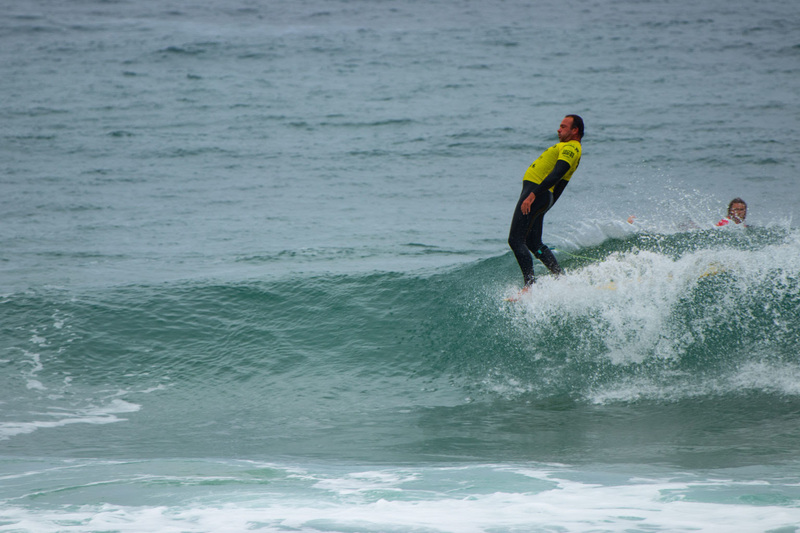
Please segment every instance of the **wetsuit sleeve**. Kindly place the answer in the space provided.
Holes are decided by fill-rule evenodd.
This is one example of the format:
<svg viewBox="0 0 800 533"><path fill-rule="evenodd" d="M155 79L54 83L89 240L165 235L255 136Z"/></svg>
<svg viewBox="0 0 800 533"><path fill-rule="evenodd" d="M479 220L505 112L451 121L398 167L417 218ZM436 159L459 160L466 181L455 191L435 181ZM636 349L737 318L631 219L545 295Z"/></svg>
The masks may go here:
<svg viewBox="0 0 800 533"><path fill-rule="evenodd" d="M555 185L554 189L553 196L554 197L553 202L557 201L561 194L564 190L569 182L565 180L561 180Z"/></svg>
<svg viewBox="0 0 800 533"><path fill-rule="evenodd" d="M549 189L561 180L570 168L570 164L562 160L558 160L553 169L538 186L533 192L538 195L543 191ZM556 194L560 195L560 191L564 191L562 186Z"/></svg>

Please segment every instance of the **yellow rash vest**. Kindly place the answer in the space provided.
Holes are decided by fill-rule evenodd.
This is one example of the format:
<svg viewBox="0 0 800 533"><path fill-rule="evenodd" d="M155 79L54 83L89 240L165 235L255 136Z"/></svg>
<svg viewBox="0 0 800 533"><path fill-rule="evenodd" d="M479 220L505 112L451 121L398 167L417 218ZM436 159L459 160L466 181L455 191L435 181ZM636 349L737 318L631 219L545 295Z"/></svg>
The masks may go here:
<svg viewBox="0 0 800 533"><path fill-rule="evenodd" d="M545 150L528 168L525 173L523 180L532 182L537 184L542 183L547 176L554 168L558 160L562 160L569 164L570 168L561 179L569 182L572 175L578 167L581 156L581 142L574 140L565 142L560 142ZM555 185L549 189L553 191Z"/></svg>

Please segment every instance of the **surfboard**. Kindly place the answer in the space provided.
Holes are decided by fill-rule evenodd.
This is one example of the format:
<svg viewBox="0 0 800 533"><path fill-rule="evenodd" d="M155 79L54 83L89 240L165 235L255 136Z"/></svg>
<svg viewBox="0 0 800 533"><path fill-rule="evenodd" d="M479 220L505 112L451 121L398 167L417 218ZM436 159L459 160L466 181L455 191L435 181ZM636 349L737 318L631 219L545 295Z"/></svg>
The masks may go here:
<svg viewBox="0 0 800 533"><path fill-rule="evenodd" d="M707 268L699 277L699 280L710 276L714 276L721 273L728 271L724 266L717 262L712 262Z"/></svg>
<svg viewBox="0 0 800 533"><path fill-rule="evenodd" d="M616 290L617 288L617 283L613 280L600 286L595 287L596 289L601 290Z"/></svg>

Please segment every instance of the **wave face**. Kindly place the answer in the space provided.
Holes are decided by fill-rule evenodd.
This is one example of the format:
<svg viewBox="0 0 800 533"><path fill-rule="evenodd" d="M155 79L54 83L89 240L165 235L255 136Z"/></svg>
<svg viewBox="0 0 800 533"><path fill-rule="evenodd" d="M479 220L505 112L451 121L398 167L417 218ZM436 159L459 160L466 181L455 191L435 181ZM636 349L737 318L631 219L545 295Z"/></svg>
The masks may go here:
<svg viewBox="0 0 800 533"><path fill-rule="evenodd" d="M542 274L533 290L516 303L503 301L517 290L519 274L510 254L431 272L290 277L273 281L198 281L84 290L79 294L54 289L7 295L1 305L7 371L2 376L5 412L1 436L12 449L60 447L60 441L34 439L38 429L55 427L78 440L78 454L106 449L162 456L177 447L183 455L208 455L221 447L236 455L263 452L289 454L348 454L353 440L361 442L360 454L451 454L465 446L472 453L497 455L496 438L509 440L505 454L531 453L525 440L533 435L517 426L537 412L540 421L572 420L584 432L598 406L612 429L623 430L631 415L645 423L679 424L688 409L707 423L743 409L754 421L786 414L800 404L798 234L793 229L750 229L743 231L701 231L668 235L642 234L558 254L567 274L558 279ZM105 424L102 443L81 440L86 424ZM539 446L539 455L564 458L562 450ZM476 435L464 420L482 428Z"/></svg>

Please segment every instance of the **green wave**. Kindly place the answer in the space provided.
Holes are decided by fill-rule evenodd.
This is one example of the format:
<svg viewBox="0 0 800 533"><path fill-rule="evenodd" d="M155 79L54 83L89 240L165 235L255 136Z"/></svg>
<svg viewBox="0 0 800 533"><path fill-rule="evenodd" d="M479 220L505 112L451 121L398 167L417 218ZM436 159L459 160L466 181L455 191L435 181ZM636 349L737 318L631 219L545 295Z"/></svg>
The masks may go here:
<svg viewBox="0 0 800 533"><path fill-rule="evenodd" d="M415 403L416 392L427 391L419 403L458 404L466 398L563 398L583 402L656 400L670 401L699 396L735 395L753 392L799 396L800 290L796 233L774 230L750 230L741 233L699 232L674 235L637 235L570 252L557 252L567 273L559 280L543 273L531 293L515 304L502 299L518 289L520 276L510 253L435 272L295 277L274 281L194 282L112 288L76 294L55 290L6 296L1 307L4 351L14 372L6 373L7 390L23 390L19 376L31 373L32 353L41 366L35 378L51 386L67 378L74 384L138 387L170 386L214 394L233 386L262 388L266 399L301 394L313 405L329 397L344 403L357 396Z"/></svg>

